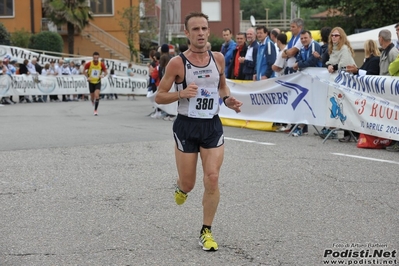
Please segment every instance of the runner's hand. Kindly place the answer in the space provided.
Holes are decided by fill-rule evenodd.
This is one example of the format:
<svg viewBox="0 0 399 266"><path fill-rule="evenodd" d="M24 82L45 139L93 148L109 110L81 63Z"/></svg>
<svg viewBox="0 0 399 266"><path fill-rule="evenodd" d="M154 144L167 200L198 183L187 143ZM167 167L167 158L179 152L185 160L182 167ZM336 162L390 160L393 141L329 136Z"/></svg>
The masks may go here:
<svg viewBox="0 0 399 266"><path fill-rule="evenodd" d="M239 101L235 98L231 96L225 100L226 106L231 109L235 110L237 114L238 113L241 112L240 106L241 107L243 103Z"/></svg>
<svg viewBox="0 0 399 266"><path fill-rule="evenodd" d="M198 86L193 82L187 86L186 89L182 90L180 93L180 97L183 98L193 98L197 96L197 94Z"/></svg>

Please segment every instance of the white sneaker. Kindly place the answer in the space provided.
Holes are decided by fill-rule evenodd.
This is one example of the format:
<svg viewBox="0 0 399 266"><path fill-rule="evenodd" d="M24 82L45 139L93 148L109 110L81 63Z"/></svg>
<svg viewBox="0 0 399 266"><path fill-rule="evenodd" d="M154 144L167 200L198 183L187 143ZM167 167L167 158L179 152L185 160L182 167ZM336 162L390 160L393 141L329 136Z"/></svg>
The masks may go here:
<svg viewBox="0 0 399 266"><path fill-rule="evenodd" d="M158 119L162 117L162 116L161 112L156 112L150 116L152 117L150 118L153 118Z"/></svg>

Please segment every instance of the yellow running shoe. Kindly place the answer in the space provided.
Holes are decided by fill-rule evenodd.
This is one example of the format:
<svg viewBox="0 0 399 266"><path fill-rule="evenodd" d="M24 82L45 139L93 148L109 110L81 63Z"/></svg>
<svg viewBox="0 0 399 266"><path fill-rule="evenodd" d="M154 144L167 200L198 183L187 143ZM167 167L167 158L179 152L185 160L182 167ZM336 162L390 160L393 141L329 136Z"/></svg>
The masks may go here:
<svg viewBox="0 0 399 266"><path fill-rule="evenodd" d="M211 230L205 228L200 237L199 238L199 245L203 247L201 248L206 251L217 251L218 249L218 245L214 239L213 238Z"/></svg>
<svg viewBox="0 0 399 266"><path fill-rule="evenodd" d="M188 194L182 191L176 186L176 189L174 194L175 200L175 201L177 204L178 205L182 205L186 200L188 195L186 195Z"/></svg>

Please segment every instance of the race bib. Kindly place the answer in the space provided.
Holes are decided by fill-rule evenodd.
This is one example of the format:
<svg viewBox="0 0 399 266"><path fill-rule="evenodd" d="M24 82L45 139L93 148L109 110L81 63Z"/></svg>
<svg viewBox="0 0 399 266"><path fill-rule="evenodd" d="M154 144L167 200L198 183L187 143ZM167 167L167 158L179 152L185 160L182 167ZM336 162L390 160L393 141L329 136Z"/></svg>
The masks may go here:
<svg viewBox="0 0 399 266"><path fill-rule="evenodd" d="M91 72L91 75L90 76L94 78L99 78L100 76L100 71L98 70L93 69Z"/></svg>
<svg viewBox="0 0 399 266"><path fill-rule="evenodd" d="M188 116L194 118L202 118L211 119L217 113L219 106L219 101L218 103L219 96L217 88L200 88L197 90L197 94L195 98L190 98L188 113Z"/></svg>

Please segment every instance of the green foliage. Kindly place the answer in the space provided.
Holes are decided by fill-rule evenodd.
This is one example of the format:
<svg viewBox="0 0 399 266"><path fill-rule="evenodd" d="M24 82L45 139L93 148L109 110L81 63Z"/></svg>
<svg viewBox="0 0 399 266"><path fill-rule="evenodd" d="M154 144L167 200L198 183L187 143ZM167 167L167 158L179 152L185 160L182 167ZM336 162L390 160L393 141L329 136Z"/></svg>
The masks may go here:
<svg viewBox="0 0 399 266"><path fill-rule="evenodd" d="M74 39L75 29L81 31L93 18L91 14L90 8L87 3L87 0L44 0L43 6L46 16L55 24L59 26L67 24L68 36L68 50L70 54L74 54Z"/></svg>
<svg viewBox="0 0 399 266"><path fill-rule="evenodd" d="M31 36L32 36L32 34L24 29L23 27L21 30L18 30L11 34L11 45L23 48L28 48Z"/></svg>
<svg viewBox="0 0 399 266"><path fill-rule="evenodd" d="M1 22L0 24L0 44L3 45L9 45L10 43L10 34L6 28Z"/></svg>
<svg viewBox="0 0 399 266"><path fill-rule="evenodd" d="M346 15L343 17L337 17L329 19L324 24L332 27L341 26L345 30L347 34L353 34L355 29L362 28L377 28L396 23L399 16L399 1L383 0L376 1L374 0L343 0L339 1L327 0L292 0L300 6L306 8L314 8L322 6L325 10L329 8L337 9Z"/></svg>
<svg viewBox="0 0 399 266"><path fill-rule="evenodd" d="M224 40L211 33L208 39L208 40L211 44L212 48L210 49L213 51L220 51L221 49L222 44L224 43Z"/></svg>
<svg viewBox="0 0 399 266"><path fill-rule="evenodd" d="M30 40L29 46L28 48L47 51L51 51L61 53L63 50L63 46L64 46L62 38L58 33L47 31L43 31L32 36Z"/></svg>
<svg viewBox="0 0 399 266"><path fill-rule="evenodd" d="M141 48L147 50L151 48L152 44L151 40L155 39L158 28L158 23L156 17L148 17L140 18L140 13L145 13L145 10L140 10L141 7L145 7L146 9L150 10L155 8L151 1L145 0L141 0L142 6L132 6L127 8L123 8L122 10L117 12L120 17L119 24L126 37L131 56L130 60L138 59L140 50L136 48L136 44L140 44Z"/></svg>

